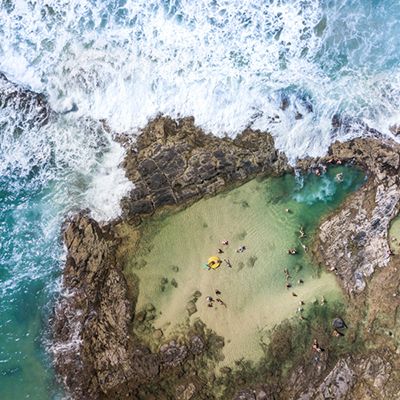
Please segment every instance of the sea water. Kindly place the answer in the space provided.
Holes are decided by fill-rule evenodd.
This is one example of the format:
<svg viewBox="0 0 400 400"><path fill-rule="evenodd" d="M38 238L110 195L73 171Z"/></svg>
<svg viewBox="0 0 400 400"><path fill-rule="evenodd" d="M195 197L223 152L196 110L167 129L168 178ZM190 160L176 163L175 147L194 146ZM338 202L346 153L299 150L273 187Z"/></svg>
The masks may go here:
<svg viewBox="0 0 400 400"><path fill-rule="evenodd" d="M45 94L52 108L61 113L77 106L77 112L55 116L47 125L40 127L25 121L29 117L9 106L0 110L0 377L0 398L50 398L54 396L50 364L45 354L46 328L64 254L60 236L61 225L67 215L81 208L91 208L95 217L106 220L119 215L119 199L131 188L119 166L124 152L97 120L106 119L113 130L135 135L148 119L162 113L175 117L193 115L198 125L219 136L233 136L246 127L271 131L279 148L286 152L292 163L298 156L323 154L332 141L363 134L358 122L349 129L331 132L331 120L336 113L367 123L385 136L391 136L389 126L399 122L400 76L399 62L400 36L400 4L393 0L248 0L205 0L199 1L163 0L75 0L23 1L3 0L0 6L0 69L10 80Z"/></svg>

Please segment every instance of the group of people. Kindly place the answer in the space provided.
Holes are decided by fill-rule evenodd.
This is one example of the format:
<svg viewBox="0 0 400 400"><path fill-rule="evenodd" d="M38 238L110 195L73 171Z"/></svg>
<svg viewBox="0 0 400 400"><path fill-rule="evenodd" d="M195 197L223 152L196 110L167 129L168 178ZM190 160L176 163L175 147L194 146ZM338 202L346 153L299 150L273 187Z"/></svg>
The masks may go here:
<svg viewBox="0 0 400 400"><path fill-rule="evenodd" d="M217 289L215 292L216 296L219 296L215 299L215 301L213 297L209 296L206 297L207 306L211 308L214 307L214 303L216 303L225 307L227 307L226 303L220 298L222 292Z"/></svg>
<svg viewBox="0 0 400 400"><path fill-rule="evenodd" d="M246 246L244 245L240 245L238 249L237 248L236 253L242 253L246 250ZM232 264L230 260L231 259L225 258L227 259L223 259L224 262L227 267L232 268ZM222 246L227 246L229 245L229 241L227 240L222 240L221 242ZM217 251L218 254L223 254L225 253L223 249L222 248L218 248Z"/></svg>

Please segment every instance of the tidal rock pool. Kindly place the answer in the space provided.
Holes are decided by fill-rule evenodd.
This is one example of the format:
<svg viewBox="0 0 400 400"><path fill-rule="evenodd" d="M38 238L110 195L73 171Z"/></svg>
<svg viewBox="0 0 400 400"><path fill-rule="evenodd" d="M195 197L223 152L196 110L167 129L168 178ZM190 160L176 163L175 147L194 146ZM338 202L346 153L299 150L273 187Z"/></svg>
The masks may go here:
<svg viewBox="0 0 400 400"><path fill-rule="evenodd" d="M304 177L288 175L279 178L255 179L236 189L202 200L183 210L156 217L143 223L139 237L131 243L133 249L125 269L128 279L137 286L135 334L151 345L173 338L199 319L224 340L223 355L219 366L228 365L239 359L258 361L263 355L263 349L271 329L282 321L292 318L303 319L311 305L325 307L336 302L345 302L334 275L313 264L308 251L320 219L339 206L347 195L358 188L365 180L364 174L356 168L338 166L330 168L323 176L309 175ZM206 267L210 257L218 257L222 264L216 269Z"/></svg>

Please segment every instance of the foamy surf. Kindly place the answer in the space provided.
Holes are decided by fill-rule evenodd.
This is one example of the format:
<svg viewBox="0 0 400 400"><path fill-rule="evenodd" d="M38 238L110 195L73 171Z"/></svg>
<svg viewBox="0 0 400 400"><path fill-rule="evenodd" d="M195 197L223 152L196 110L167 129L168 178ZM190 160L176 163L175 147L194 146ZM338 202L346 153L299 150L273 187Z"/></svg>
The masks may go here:
<svg viewBox="0 0 400 400"><path fill-rule="evenodd" d="M392 54L400 47L396 12L400 12L400 6L393 1L385 7L352 1L317 2L313 1L252 2L231 1L160 1L98 3L71 1L66 2L52 1L43 6L36 2L16 4L2 10L3 36L1 68L19 81L46 92L54 109L63 110L66 104L78 103L78 115L88 115L95 119L106 118L116 131L130 130L133 134L155 115L161 113L175 117L193 115L198 125L215 134L233 136L248 127L271 131L279 148L287 153L291 160L308 155L315 156L323 154L334 139L348 139L350 133L340 132L333 138L331 134L331 118L338 113L344 113L363 120L385 134L390 134L389 126L399 121L398 104L400 99L398 63ZM370 25L385 21L386 30L370 32ZM282 107L282 99L290 100L287 109ZM352 136L362 135L362 131L353 131Z"/></svg>

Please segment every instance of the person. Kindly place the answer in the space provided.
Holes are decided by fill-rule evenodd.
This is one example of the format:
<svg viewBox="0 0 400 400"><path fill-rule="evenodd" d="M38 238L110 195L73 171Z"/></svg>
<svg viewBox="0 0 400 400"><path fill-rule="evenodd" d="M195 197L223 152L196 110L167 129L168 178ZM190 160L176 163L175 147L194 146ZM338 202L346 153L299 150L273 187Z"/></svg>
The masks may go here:
<svg viewBox="0 0 400 400"><path fill-rule="evenodd" d="M302 238L306 236L306 234L305 234L303 226L302 227L301 225L299 230L300 236L298 237Z"/></svg>
<svg viewBox="0 0 400 400"><path fill-rule="evenodd" d="M222 245L228 245L229 244L228 240L224 240L220 243L222 243Z"/></svg>
<svg viewBox="0 0 400 400"><path fill-rule="evenodd" d="M288 250L288 254L293 255L297 254L297 250L294 248L289 248Z"/></svg>
<svg viewBox="0 0 400 400"><path fill-rule="evenodd" d="M224 259L224 261L230 269L231 267L232 269L232 265L229 259Z"/></svg>
<svg viewBox="0 0 400 400"><path fill-rule="evenodd" d="M312 349L317 352L321 352L322 349L320 347L316 338L314 338L313 342Z"/></svg>
<svg viewBox="0 0 400 400"><path fill-rule="evenodd" d="M206 299L208 303L212 303L214 300L211 296L207 296Z"/></svg>
<svg viewBox="0 0 400 400"><path fill-rule="evenodd" d="M216 292L215 290L216 295L220 295L221 293L221 291L217 289Z"/></svg>
<svg viewBox="0 0 400 400"><path fill-rule="evenodd" d="M332 336L336 337L340 337L345 335L344 334L336 329L334 329L332 333Z"/></svg>
<svg viewBox="0 0 400 400"><path fill-rule="evenodd" d="M342 182L343 180L343 173L338 173L335 178L337 182Z"/></svg>
<svg viewBox="0 0 400 400"><path fill-rule="evenodd" d="M291 288L292 285L288 282L286 283L286 287L287 289Z"/></svg>
<svg viewBox="0 0 400 400"><path fill-rule="evenodd" d="M217 298L216 301L220 304L226 307L226 304L219 298Z"/></svg>
<svg viewBox="0 0 400 400"><path fill-rule="evenodd" d="M291 278L290 274L287 268L284 268L284 272L286 279L287 280Z"/></svg>
<svg viewBox="0 0 400 400"><path fill-rule="evenodd" d="M222 249L218 248L217 252L219 253L217 254L221 254L224 253Z"/></svg>
<svg viewBox="0 0 400 400"><path fill-rule="evenodd" d="M237 253L241 253L245 251L246 249L247 248L243 245L242 245L237 249Z"/></svg>
<svg viewBox="0 0 400 400"><path fill-rule="evenodd" d="M299 279L298 282L298 284L302 284L305 282L301 279Z"/></svg>

